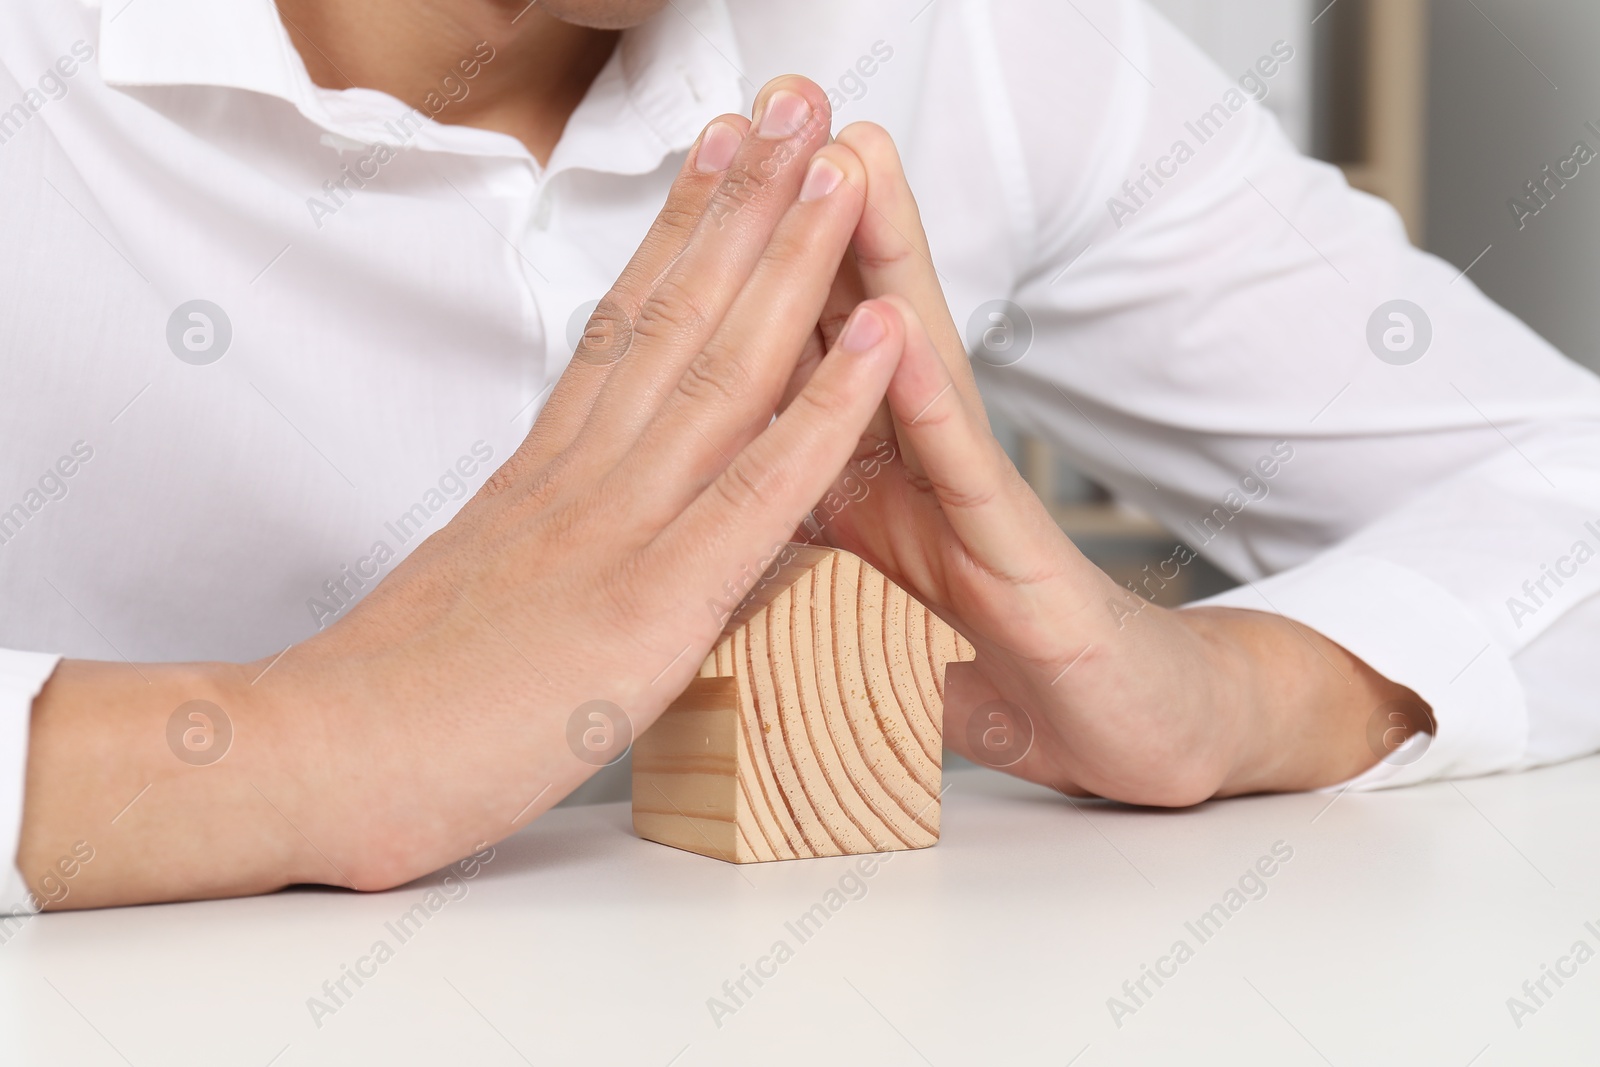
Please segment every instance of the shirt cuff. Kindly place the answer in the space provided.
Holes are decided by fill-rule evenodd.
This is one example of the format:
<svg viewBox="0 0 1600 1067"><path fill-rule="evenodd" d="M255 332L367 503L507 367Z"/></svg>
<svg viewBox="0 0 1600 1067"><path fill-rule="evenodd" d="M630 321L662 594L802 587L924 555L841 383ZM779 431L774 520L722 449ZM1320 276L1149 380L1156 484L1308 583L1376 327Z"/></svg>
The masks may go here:
<svg viewBox="0 0 1600 1067"><path fill-rule="evenodd" d="M1518 767L1527 747L1528 725L1525 697L1509 658L1468 606L1426 576L1382 559L1358 555L1323 556L1309 563L1203 601L1202 605L1249 609L1281 615L1322 634L1389 679L1412 690L1431 707L1437 726L1433 739L1415 737L1396 750L1384 752L1380 742L1374 748L1381 761L1340 788L1369 789L1407 785L1431 779L1485 775Z"/></svg>
<svg viewBox="0 0 1600 1067"><path fill-rule="evenodd" d="M37 902L15 865L21 827L32 702L55 669L60 659L58 655L0 649L0 915L30 914L38 910ZM0 923L0 939L9 936L9 925Z"/></svg>

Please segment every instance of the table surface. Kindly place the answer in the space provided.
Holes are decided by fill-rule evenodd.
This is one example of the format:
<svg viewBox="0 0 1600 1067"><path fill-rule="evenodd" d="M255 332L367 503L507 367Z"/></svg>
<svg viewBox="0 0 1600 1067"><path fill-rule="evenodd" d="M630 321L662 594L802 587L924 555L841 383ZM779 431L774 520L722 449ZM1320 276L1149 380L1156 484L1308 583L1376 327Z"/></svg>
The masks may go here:
<svg viewBox="0 0 1600 1067"><path fill-rule="evenodd" d="M1472 1065L1600 1062L1600 829L1600 757L1529 773L1381 793L1247 798L1172 813L1076 801L983 769L948 773L942 843L865 866L851 857L736 867L634 838L625 804L558 809L502 844L474 879L446 883L440 874L380 895L305 888L249 899L37 916L0 950L0 1063L81 1065L618 1064L658 1067L712 1064L1075 1064ZM1571 976L1535 986L1547 964Z"/></svg>

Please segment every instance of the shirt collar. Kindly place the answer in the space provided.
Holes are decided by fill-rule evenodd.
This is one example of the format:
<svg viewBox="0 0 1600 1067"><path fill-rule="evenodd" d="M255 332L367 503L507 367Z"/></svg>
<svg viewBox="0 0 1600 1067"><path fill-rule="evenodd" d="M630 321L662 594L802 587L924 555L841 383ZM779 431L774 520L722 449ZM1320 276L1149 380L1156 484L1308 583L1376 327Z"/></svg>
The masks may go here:
<svg viewBox="0 0 1600 1067"><path fill-rule="evenodd" d="M243 89L279 97L301 105L313 86L271 0L105 0L100 9L100 70L107 84L121 86L203 85Z"/></svg>
<svg viewBox="0 0 1600 1067"><path fill-rule="evenodd" d="M755 92L745 95L738 48L725 0L674 0L650 20L625 33L612 57L569 122L550 162L550 171L578 168L626 174L647 173L656 169L667 155L689 148L709 120L720 113L742 111ZM617 137L620 129L631 129L635 136Z"/></svg>
<svg viewBox="0 0 1600 1067"><path fill-rule="evenodd" d="M323 128L365 142L390 141L384 125L410 109L390 96L364 89L337 91L322 89L313 84L272 0L108 0L101 6L99 64L105 83L115 86L201 85L243 89L284 99ZM627 174L652 172L668 154L686 149L713 115L742 109L747 100L736 41L725 0L676 0L645 23L624 33L616 51L571 119L551 161L550 170L580 168ZM510 138L431 122L419 146L468 152L496 139L516 145Z"/></svg>

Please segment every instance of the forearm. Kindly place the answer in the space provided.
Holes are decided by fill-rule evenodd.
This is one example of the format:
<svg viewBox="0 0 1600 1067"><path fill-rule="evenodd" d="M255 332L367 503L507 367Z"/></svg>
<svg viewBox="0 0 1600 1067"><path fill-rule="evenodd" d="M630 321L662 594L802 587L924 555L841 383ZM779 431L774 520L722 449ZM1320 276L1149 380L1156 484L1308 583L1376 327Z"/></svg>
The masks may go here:
<svg viewBox="0 0 1600 1067"><path fill-rule="evenodd" d="M23 820L17 863L24 878L46 907L67 908L235 895L267 891L298 881L338 881L333 871L318 872L307 860L308 845L272 804L288 802L273 794L296 775L279 724L266 702L252 699L250 680L262 668L224 664L150 664L141 666L64 660L34 702L30 732ZM223 709L227 724L199 704L180 715L174 743L169 743L169 723L181 707L199 699ZM197 709L210 723L188 717Z"/></svg>
<svg viewBox="0 0 1600 1067"><path fill-rule="evenodd" d="M1232 765L1226 769L1217 795L1310 790L1343 782L1371 768L1413 733L1434 729L1427 705L1410 690L1384 677L1339 645L1308 627L1269 613L1227 608L1192 608L1175 613L1201 638L1211 657L1211 668L1228 680L1218 691L1231 694L1238 714L1214 717L1234 731Z"/></svg>

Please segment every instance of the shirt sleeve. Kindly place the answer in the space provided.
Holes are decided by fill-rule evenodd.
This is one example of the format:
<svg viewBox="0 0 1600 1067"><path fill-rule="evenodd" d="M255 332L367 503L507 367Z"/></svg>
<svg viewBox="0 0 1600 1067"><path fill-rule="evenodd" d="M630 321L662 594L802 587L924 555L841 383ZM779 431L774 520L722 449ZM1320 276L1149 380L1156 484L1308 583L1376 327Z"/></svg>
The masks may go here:
<svg viewBox="0 0 1600 1067"><path fill-rule="evenodd" d="M0 853L4 866L0 868L0 914L28 913L37 910L33 896L15 866L22 822L29 730L32 702L55 669L60 657L43 653L0 650Z"/></svg>
<svg viewBox="0 0 1600 1067"><path fill-rule="evenodd" d="M1104 0L1055 13L1043 0L994 0L995 38L1016 43L1000 76L1027 164L1029 254L1011 295L1033 330L1026 356L1004 366L975 361L985 394L1028 430L1053 441L1118 496L1157 516L1187 544L1245 584L1209 602L1278 613L1322 633L1430 704L1439 727L1429 747L1394 754L1354 783L1360 788L1522 768L1600 751L1600 388L1600 382L1482 294L1465 273L1412 247L1390 206L1349 188L1338 170L1300 156L1256 97L1272 91L1272 71L1310 58L1304 42L1268 44L1253 71L1221 71L1143 4ZM1063 121L1068 69L1104 69L1105 122ZM1065 39L1074 61L1049 55Z"/></svg>

